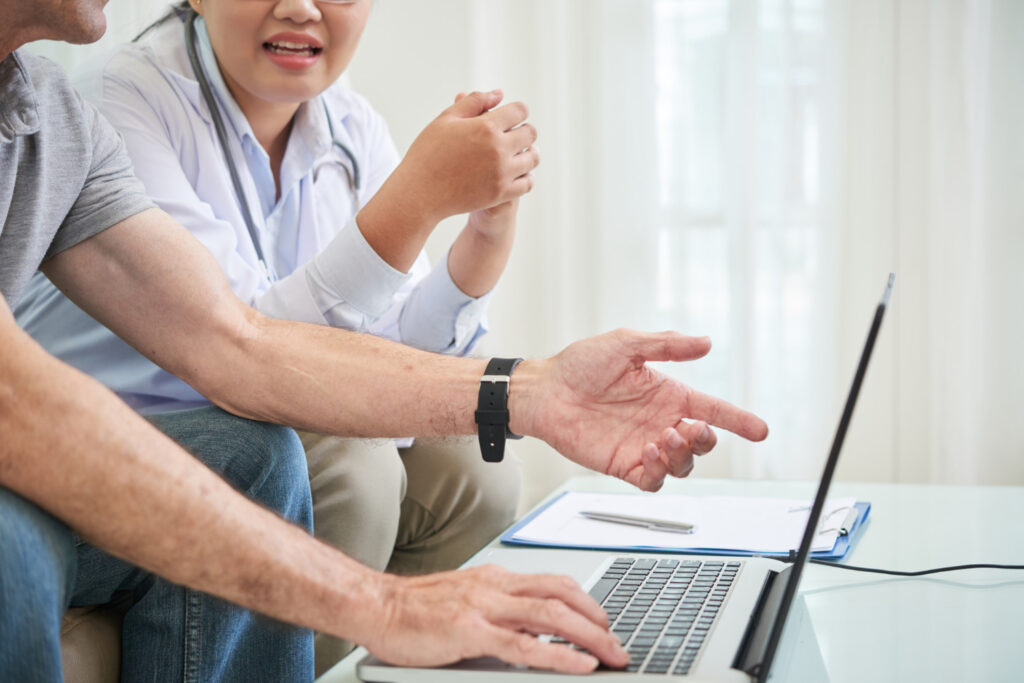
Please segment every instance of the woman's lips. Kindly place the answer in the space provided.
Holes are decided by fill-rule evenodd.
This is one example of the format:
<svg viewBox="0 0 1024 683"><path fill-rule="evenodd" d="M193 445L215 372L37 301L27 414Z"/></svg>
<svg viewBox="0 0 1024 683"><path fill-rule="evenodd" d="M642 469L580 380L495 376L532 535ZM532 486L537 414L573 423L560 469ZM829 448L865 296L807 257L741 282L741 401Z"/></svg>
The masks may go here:
<svg viewBox="0 0 1024 683"><path fill-rule="evenodd" d="M323 51L323 47L317 39L301 34L284 33L273 36L262 44L263 50L274 63L283 68L290 70L302 70L308 68L317 62Z"/></svg>

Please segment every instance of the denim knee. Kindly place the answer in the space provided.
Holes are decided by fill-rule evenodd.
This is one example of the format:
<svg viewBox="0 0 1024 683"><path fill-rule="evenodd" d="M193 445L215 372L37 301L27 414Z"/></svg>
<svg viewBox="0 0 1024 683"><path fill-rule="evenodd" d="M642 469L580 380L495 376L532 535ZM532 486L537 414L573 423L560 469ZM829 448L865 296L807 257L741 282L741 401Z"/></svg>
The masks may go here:
<svg viewBox="0 0 1024 683"><path fill-rule="evenodd" d="M244 420L236 431L236 437L258 475L251 480L246 492L251 498L312 531L312 506L307 465L304 448L294 430L274 424Z"/></svg>
<svg viewBox="0 0 1024 683"><path fill-rule="evenodd" d="M76 560L73 536L68 527L37 506L6 488L0 487L0 613L0 680L55 680L59 678L60 664L59 635L60 623L73 590L76 568ZM48 679L49 672L54 672L55 678Z"/></svg>
<svg viewBox="0 0 1024 683"><path fill-rule="evenodd" d="M233 415L213 406L149 416L150 421L245 495L308 529L312 528L312 511L304 450L294 430L278 425L251 420Z"/></svg>

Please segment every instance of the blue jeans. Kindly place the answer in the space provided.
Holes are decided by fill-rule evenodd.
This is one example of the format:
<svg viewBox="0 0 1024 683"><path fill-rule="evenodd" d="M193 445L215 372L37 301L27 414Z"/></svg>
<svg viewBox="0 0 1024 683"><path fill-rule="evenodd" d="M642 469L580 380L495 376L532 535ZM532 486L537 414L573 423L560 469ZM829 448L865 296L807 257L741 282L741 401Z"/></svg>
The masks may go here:
<svg viewBox="0 0 1024 683"><path fill-rule="evenodd" d="M65 524L11 491L0 486L0 681L47 682L62 681L59 634L61 619L68 606L96 605L123 599L129 606L123 626L121 681L311 681L313 677L313 637L310 631L275 621L200 592L178 586L113 557L78 538ZM312 529L312 511L304 450L292 429L237 418L217 408L208 407L153 416L151 421L245 495L307 529Z"/></svg>

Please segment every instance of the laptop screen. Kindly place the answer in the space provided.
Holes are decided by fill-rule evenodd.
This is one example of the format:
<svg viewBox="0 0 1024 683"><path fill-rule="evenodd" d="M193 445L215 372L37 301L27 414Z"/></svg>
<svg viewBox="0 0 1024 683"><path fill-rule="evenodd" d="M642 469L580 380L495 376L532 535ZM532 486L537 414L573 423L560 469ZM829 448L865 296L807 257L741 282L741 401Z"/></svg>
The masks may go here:
<svg viewBox="0 0 1024 683"><path fill-rule="evenodd" d="M881 324L884 313L889 301L895 278L894 273L890 273L884 292L876 310L857 368L821 479L800 546L789 572L772 627L768 634L761 661L748 672L765 681L785 626L786 619L796 595L799 582L803 569L807 562L837 464L843 443Z"/></svg>

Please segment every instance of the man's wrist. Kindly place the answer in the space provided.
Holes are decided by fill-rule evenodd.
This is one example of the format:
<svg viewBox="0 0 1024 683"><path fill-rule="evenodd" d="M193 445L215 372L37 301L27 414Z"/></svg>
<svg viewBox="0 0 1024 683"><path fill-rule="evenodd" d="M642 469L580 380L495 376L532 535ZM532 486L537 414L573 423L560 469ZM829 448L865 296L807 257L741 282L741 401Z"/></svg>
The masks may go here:
<svg viewBox="0 0 1024 683"><path fill-rule="evenodd" d="M533 419L540 394L538 390L543 376L546 361L526 359L518 364L509 386L508 404L509 418L509 430L518 435L528 436L537 436Z"/></svg>
<svg viewBox="0 0 1024 683"><path fill-rule="evenodd" d="M478 426L478 437L483 460L487 462L502 462L507 439L521 439L521 435L516 434L509 429L508 399L511 376L515 368L524 359L520 358L490 358L480 382L475 420Z"/></svg>
<svg viewBox="0 0 1024 683"><path fill-rule="evenodd" d="M346 575L343 580L334 582L330 590L331 597L328 601L336 606L330 610L330 627L321 629L340 638L364 644L379 640L387 628L389 617L387 610L392 608L398 577L357 565L354 572ZM345 618L335 621L339 615Z"/></svg>

